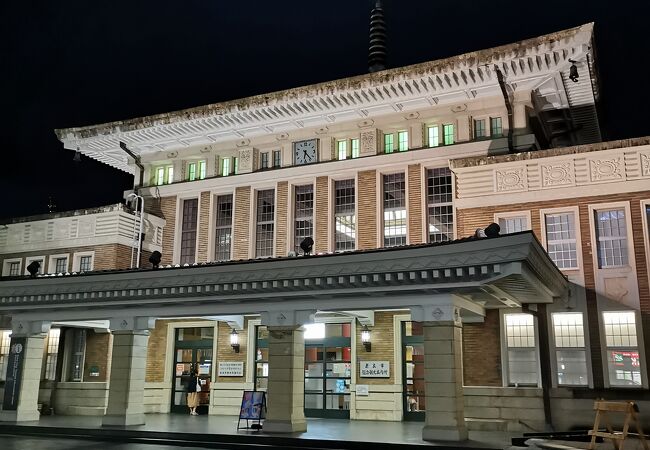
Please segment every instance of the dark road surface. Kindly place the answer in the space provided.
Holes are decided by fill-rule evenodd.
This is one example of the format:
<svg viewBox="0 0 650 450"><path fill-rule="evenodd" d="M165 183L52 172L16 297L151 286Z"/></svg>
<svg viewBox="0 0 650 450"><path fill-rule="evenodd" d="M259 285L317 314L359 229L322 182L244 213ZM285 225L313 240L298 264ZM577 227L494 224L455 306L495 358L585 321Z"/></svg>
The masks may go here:
<svg viewBox="0 0 650 450"><path fill-rule="evenodd" d="M151 444L112 442L89 440L63 439L0 435L0 450L87 450L91 449L124 450L196 450L198 447L191 447Z"/></svg>

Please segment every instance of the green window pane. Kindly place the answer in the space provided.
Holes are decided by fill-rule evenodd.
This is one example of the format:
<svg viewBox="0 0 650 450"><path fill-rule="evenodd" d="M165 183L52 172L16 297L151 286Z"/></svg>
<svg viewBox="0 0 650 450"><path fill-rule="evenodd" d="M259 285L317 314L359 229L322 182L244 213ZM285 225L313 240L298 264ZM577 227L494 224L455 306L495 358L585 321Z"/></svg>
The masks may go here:
<svg viewBox="0 0 650 450"><path fill-rule="evenodd" d="M221 162L221 174L222 176L226 176L230 175L230 159L228 158L223 158Z"/></svg>
<svg viewBox="0 0 650 450"><path fill-rule="evenodd" d="M337 151L338 159L341 160L345 160L347 156L347 142L344 140L340 140L342 141L337 141Z"/></svg>
<svg viewBox="0 0 650 450"><path fill-rule="evenodd" d="M233 157L233 160L234 174L238 174L238 157Z"/></svg>
<svg viewBox="0 0 650 450"><path fill-rule="evenodd" d="M452 124L447 124L443 125L443 133L444 145L449 145L454 144L454 125Z"/></svg>
<svg viewBox="0 0 650 450"><path fill-rule="evenodd" d="M174 173L174 169L173 166L168 166L167 169L167 183L170 184L173 182Z"/></svg>
<svg viewBox="0 0 650 450"><path fill-rule="evenodd" d="M156 179L155 184L158 185L163 185L165 180L165 168L163 167L159 167L161 168L157 168L156 175Z"/></svg>
<svg viewBox="0 0 650 450"><path fill-rule="evenodd" d="M387 134L385 135L384 136L384 147L385 153L391 153L393 152L394 144L394 138L393 134Z"/></svg>
<svg viewBox="0 0 650 450"><path fill-rule="evenodd" d="M491 132L491 136L494 137L498 137L502 135L503 131L502 126L502 122L501 117L496 117L494 118L490 118Z"/></svg>
<svg viewBox="0 0 650 450"><path fill-rule="evenodd" d="M206 174L207 164L205 160L201 160L203 161L199 161L199 179L204 179L206 178Z"/></svg>
<svg viewBox="0 0 650 450"><path fill-rule="evenodd" d="M439 144L439 130L438 126L430 126L432 127L428 127L427 131L428 137L428 146L431 147L437 147Z"/></svg>
<svg viewBox="0 0 650 450"><path fill-rule="evenodd" d="M352 158L358 158L360 155L359 139L353 139L351 140L352 154Z"/></svg>
<svg viewBox="0 0 650 450"><path fill-rule="evenodd" d="M400 131L402 132L398 132L398 147L399 151L407 151L408 149L408 132L406 131Z"/></svg>
<svg viewBox="0 0 650 450"><path fill-rule="evenodd" d="M188 180L190 181L194 181L196 178L196 163L189 163L188 166Z"/></svg>
<svg viewBox="0 0 650 450"><path fill-rule="evenodd" d="M474 138L477 139L481 138L486 136L485 124L485 120L483 119L479 119L481 120L474 120Z"/></svg>

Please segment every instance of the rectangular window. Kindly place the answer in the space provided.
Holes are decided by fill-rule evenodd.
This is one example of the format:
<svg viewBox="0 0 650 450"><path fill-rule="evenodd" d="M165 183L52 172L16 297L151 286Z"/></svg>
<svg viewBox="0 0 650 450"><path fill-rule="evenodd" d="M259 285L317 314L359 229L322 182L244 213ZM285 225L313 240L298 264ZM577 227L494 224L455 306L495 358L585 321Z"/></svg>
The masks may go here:
<svg viewBox="0 0 650 450"><path fill-rule="evenodd" d="M157 167L154 172L155 174L154 184L159 186L166 184L171 184L173 181L173 165L166 165L168 166Z"/></svg>
<svg viewBox="0 0 650 450"><path fill-rule="evenodd" d="M294 250L298 255L302 251L300 245L303 240L308 237L313 237L313 186L311 185L295 186L294 219Z"/></svg>
<svg viewBox="0 0 650 450"><path fill-rule="evenodd" d="M351 148L352 158L356 158L360 157L360 148L359 139L351 139Z"/></svg>
<svg viewBox="0 0 650 450"><path fill-rule="evenodd" d="M345 140L341 140L337 141L337 156L338 160L345 160L347 157L347 141Z"/></svg>
<svg viewBox="0 0 650 450"><path fill-rule="evenodd" d="M492 137L498 137L502 136L503 132L502 125L502 121L501 117L492 117L494 118L490 118L491 136Z"/></svg>
<svg viewBox="0 0 650 450"><path fill-rule="evenodd" d="M169 184L173 183L174 175L174 170L173 166L169 166L166 168L167 176L166 183Z"/></svg>
<svg viewBox="0 0 650 450"><path fill-rule="evenodd" d="M230 158L222 158L221 161L221 171L220 169L221 176L229 176L231 173L231 162Z"/></svg>
<svg viewBox="0 0 650 450"><path fill-rule="evenodd" d="M625 212L624 208L619 209L605 210L599 210L595 212L597 242L597 251L599 268L620 267L628 265L627 230Z"/></svg>
<svg viewBox="0 0 650 450"><path fill-rule="evenodd" d="M188 164L188 181L192 181L196 180L197 176L197 163L193 162L189 163Z"/></svg>
<svg viewBox="0 0 650 450"><path fill-rule="evenodd" d="M408 131L402 131L398 132L398 150L401 151L406 151L409 149L408 136Z"/></svg>
<svg viewBox="0 0 650 450"><path fill-rule="evenodd" d="M355 207L356 203L355 192L355 179L335 181L335 209L334 213L335 245L335 250L339 251L354 250L356 238L356 222Z"/></svg>
<svg viewBox="0 0 650 450"><path fill-rule="evenodd" d="M196 247L197 227L198 205L198 199L188 199L183 201L181 237L180 265L196 263Z"/></svg>
<svg viewBox="0 0 650 450"><path fill-rule="evenodd" d="M239 166L238 168L239 158L237 157L233 157L233 172L234 174L238 174L239 172Z"/></svg>
<svg viewBox="0 0 650 450"><path fill-rule="evenodd" d="M19 276L21 271L21 263L19 262L12 262L10 263L9 264L9 276Z"/></svg>
<svg viewBox="0 0 650 450"><path fill-rule="evenodd" d="M80 272L84 272L91 271L92 269L92 256L88 255L86 256L81 256L79 260L79 270Z"/></svg>
<svg viewBox="0 0 650 450"><path fill-rule="evenodd" d="M281 167L281 151L279 150L275 150L277 151L273 151L273 166L274 168L278 168Z"/></svg>
<svg viewBox="0 0 650 450"><path fill-rule="evenodd" d="M67 272L67 259L68 258L65 257L61 258L57 258L54 260L55 266L55 273L63 273Z"/></svg>
<svg viewBox="0 0 650 450"><path fill-rule="evenodd" d="M538 368L536 345L534 317L529 314L517 313L517 314L504 314L507 355L507 361L508 369L507 374L509 386L537 386L538 382Z"/></svg>
<svg viewBox="0 0 650 450"><path fill-rule="evenodd" d="M274 236L274 213L275 193L274 189L259 191L257 195L256 224L256 248L255 257L269 257L273 256Z"/></svg>
<svg viewBox="0 0 650 450"><path fill-rule="evenodd" d="M44 261L45 260L36 258L36 259L27 258L26 261L26 267L30 265L31 263L36 262L39 264L37 274L43 274L44 268ZM28 274L27 270L25 274Z"/></svg>
<svg viewBox="0 0 650 450"><path fill-rule="evenodd" d="M207 162L206 160L202 160L198 162L198 173L199 171L198 178L202 180L206 178L207 172Z"/></svg>
<svg viewBox="0 0 650 450"><path fill-rule="evenodd" d="M620 312L603 312L603 318L605 333L607 360L610 386L638 386L642 385L640 367L640 359L638 347L635 312L631 311L624 311Z"/></svg>
<svg viewBox="0 0 650 450"><path fill-rule="evenodd" d="M267 169L269 166L269 153L267 152L262 152L264 153L260 153L260 169Z"/></svg>
<svg viewBox="0 0 650 450"><path fill-rule="evenodd" d="M7 370L8 359L10 346L11 335L11 331L0 331L0 381L4 381L6 376Z"/></svg>
<svg viewBox="0 0 650 450"><path fill-rule="evenodd" d="M439 146L440 142L439 137L439 128L436 124L435 126L431 126L427 127L427 137L428 147L435 147Z"/></svg>
<svg viewBox="0 0 650 450"><path fill-rule="evenodd" d="M500 227L500 234L502 235L514 233L526 230L528 229L528 223L527 216L515 216L511 217L503 217L498 219L498 223Z"/></svg>
<svg viewBox="0 0 650 450"><path fill-rule="evenodd" d="M474 120L474 139L480 139L486 137L485 120L486 119L476 119L478 120Z"/></svg>
<svg viewBox="0 0 650 450"><path fill-rule="evenodd" d="M155 184L159 186L164 184L165 180L165 168L161 167L160 167L156 169L156 177Z"/></svg>
<svg viewBox="0 0 650 450"><path fill-rule="evenodd" d="M391 174L383 175L383 187L384 247L398 246L406 244L406 209L405 186L405 177L404 173Z"/></svg>
<svg viewBox="0 0 650 450"><path fill-rule="evenodd" d="M570 212L565 212L554 214L545 214L546 240L548 253L559 269L574 269L578 268L576 240L575 220L574 213Z"/></svg>
<svg viewBox="0 0 650 450"><path fill-rule="evenodd" d="M384 137L384 149L385 153L392 153L394 148L394 135L392 134L385 134Z"/></svg>
<svg viewBox="0 0 650 450"><path fill-rule="evenodd" d="M427 170L427 193L428 215L428 229L429 243L442 242L452 240L454 235L452 182L451 172L449 168L435 168Z"/></svg>
<svg viewBox="0 0 650 450"><path fill-rule="evenodd" d="M454 131L454 125L452 124L447 124L443 125L443 141L444 145L449 145L454 144L455 140Z"/></svg>
<svg viewBox="0 0 650 450"><path fill-rule="evenodd" d="M216 215L215 251L215 259L218 261L223 261L230 260L231 256L232 225L233 209L232 195L222 195L217 197L216 208L217 208Z"/></svg>
<svg viewBox="0 0 650 450"><path fill-rule="evenodd" d="M44 379L54 381L56 380L56 372L60 334L60 329L56 328L52 328L49 332L47 340Z"/></svg>
<svg viewBox="0 0 650 450"><path fill-rule="evenodd" d="M583 313L552 313L554 340L556 349L557 373L558 385L588 385L588 372L585 340L584 336Z"/></svg>
<svg viewBox="0 0 650 450"><path fill-rule="evenodd" d="M79 382L83 381L83 371L86 341L86 329L73 329L68 332L72 335L68 372L68 381Z"/></svg>

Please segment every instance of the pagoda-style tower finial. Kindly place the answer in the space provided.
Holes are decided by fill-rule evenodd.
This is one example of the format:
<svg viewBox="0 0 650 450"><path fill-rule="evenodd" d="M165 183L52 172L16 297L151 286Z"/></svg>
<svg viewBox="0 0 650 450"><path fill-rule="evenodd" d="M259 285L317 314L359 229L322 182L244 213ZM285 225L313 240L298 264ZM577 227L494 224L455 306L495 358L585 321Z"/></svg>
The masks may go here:
<svg viewBox="0 0 650 450"><path fill-rule="evenodd" d="M370 28L369 55L368 59L369 69L370 72L374 72L386 69L386 63L387 51L386 47L387 33L386 25L384 17L384 13L381 0L377 0L374 8L371 13Z"/></svg>

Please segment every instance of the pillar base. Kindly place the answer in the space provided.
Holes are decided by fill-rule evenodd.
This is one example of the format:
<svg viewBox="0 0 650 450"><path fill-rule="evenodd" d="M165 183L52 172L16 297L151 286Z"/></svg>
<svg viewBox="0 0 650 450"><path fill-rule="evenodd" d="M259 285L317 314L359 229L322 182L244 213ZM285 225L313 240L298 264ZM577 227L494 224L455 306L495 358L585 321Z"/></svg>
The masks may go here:
<svg viewBox="0 0 650 450"><path fill-rule="evenodd" d="M102 426L113 426L118 427L122 426L143 425L145 424L145 418L143 413L134 413L136 414L116 415L104 415L102 422Z"/></svg>
<svg viewBox="0 0 650 450"><path fill-rule="evenodd" d="M422 439L426 441L464 441L468 439L468 433L466 427L459 428L455 427L425 426L422 431Z"/></svg>
<svg viewBox="0 0 650 450"><path fill-rule="evenodd" d="M306 420L287 421L279 420L265 420L263 424L263 432L268 433L290 433L307 432L307 424Z"/></svg>
<svg viewBox="0 0 650 450"><path fill-rule="evenodd" d="M20 422L24 422L39 421L40 417L40 413L36 410L32 411L11 411L0 411L0 422L13 422L15 423Z"/></svg>

